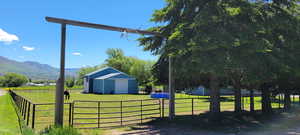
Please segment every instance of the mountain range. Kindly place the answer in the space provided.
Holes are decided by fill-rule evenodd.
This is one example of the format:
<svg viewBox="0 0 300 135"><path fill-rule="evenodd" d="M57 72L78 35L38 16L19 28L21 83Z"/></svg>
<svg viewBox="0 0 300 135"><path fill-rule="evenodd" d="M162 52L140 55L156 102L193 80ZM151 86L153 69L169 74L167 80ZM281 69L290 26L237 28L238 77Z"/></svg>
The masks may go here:
<svg viewBox="0 0 300 135"><path fill-rule="evenodd" d="M58 77L59 73L59 69L46 64L42 64L37 62L31 61L20 62L18 61L12 60L2 56L0 56L0 75L2 75L6 73L7 72L12 72L22 74L33 80L56 80ZM79 72L79 68L66 68L65 71L65 75L67 76L76 77L77 73L78 70Z"/></svg>

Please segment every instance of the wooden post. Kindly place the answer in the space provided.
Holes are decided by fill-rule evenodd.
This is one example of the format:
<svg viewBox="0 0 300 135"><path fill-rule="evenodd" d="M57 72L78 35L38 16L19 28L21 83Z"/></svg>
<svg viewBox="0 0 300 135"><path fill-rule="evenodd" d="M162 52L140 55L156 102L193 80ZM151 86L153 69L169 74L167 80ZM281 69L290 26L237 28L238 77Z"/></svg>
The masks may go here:
<svg viewBox="0 0 300 135"><path fill-rule="evenodd" d="M174 119L175 115L175 95L173 85L172 70L172 59L170 55L169 57L169 119L172 120Z"/></svg>
<svg viewBox="0 0 300 135"><path fill-rule="evenodd" d="M194 115L194 98L192 98L192 115Z"/></svg>
<svg viewBox="0 0 300 135"><path fill-rule="evenodd" d="M63 126L63 109L64 99L63 95L64 89L64 83L65 75L64 77L65 69L65 51L66 33L66 24L61 24L61 51L60 56L61 54L60 61L60 74L57 84L58 82L56 89L56 96L55 113L55 125L58 126Z"/></svg>
<svg viewBox="0 0 300 135"><path fill-rule="evenodd" d="M160 119L162 117L161 104L161 99L159 99L159 107Z"/></svg>
<svg viewBox="0 0 300 135"><path fill-rule="evenodd" d="M164 117L164 109L165 111L164 105L165 103L163 98L162 100L162 117Z"/></svg>
<svg viewBox="0 0 300 135"><path fill-rule="evenodd" d="M72 118L72 114L71 116L72 112L72 103L69 103L69 126L73 125L72 124L71 122Z"/></svg>
<svg viewBox="0 0 300 135"><path fill-rule="evenodd" d="M244 110L244 99L242 94L241 99L241 110Z"/></svg>
<svg viewBox="0 0 300 135"><path fill-rule="evenodd" d="M26 115L27 111L26 113L27 109L27 106L28 102L29 101L25 100L25 105L23 118L24 118L25 121L26 119Z"/></svg>
<svg viewBox="0 0 300 135"><path fill-rule="evenodd" d="M122 120L123 114L122 115L123 111L123 107L122 109L123 103L124 102L120 101L120 115L121 117L120 118L121 122L120 120L121 124L122 127L123 123L123 118Z"/></svg>
<svg viewBox="0 0 300 135"><path fill-rule="evenodd" d="M35 122L35 109L36 105L34 103L33 105L32 118L32 129L34 129L34 128L35 124L34 126Z"/></svg>
<svg viewBox="0 0 300 135"><path fill-rule="evenodd" d="M73 124L71 124L73 128L74 122L74 114L75 102L72 102L72 118L71 122Z"/></svg>
<svg viewBox="0 0 300 135"><path fill-rule="evenodd" d="M25 107L26 101L23 97L23 101L22 105L23 103L22 108L22 113L23 115L22 114L23 118L24 118L26 106Z"/></svg>
<svg viewBox="0 0 300 135"><path fill-rule="evenodd" d="M279 94L278 99L278 107L280 110L280 105L281 99Z"/></svg>
<svg viewBox="0 0 300 135"><path fill-rule="evenodd" d="M140 102L141 108L140 106L141 115L140 119L141 117L141 125L142 123L143 115L143 111L142 107L143 109L142 99Z"/></svg>
<svg viewBox="0 0 300 135"><path fill-rule="evenodd" d="M24 113L23 108L24 110L24 100L25 99L21 98L21 106L20 113L21 111L21 115L22 117Z"/></svg>
<svg viewBox="0 0 300 135"><path fill-rule="evenodd" d="M100 101L98 101L98 128L100 128Z"/></svg>
<svg viewBox="0 0 300 135"><path fill-rule="evenodd" d="M24 108L23 109L24 105L24 100L25 99L21 98L21 106L20 113L21 111L21 116L23 116L24 112L23 110Z"/></svg>
<svg viewBox="0 0 300 135"><path fill-rule="evenodd" d="M27 113L28 111L27 116L27 121L26 125L28 126L29 125L30 113L31 103L29 102L28 109Z"/></svg>

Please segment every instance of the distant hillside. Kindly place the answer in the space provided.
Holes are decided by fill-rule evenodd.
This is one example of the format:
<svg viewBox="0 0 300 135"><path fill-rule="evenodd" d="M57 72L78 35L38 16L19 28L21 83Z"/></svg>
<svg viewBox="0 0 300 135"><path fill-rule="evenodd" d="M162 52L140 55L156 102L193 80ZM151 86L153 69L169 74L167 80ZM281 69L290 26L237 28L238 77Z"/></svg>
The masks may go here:
<svg viewBox="0 0 300 135"><path fill-rule="evenodd" d="M30 61L20 62L13 60L0 56L0 75L5 73L6 72L12 72L19 73L25 75L30 78L34 80L48 79L49 80L55 80L58 78L59 70L60 69L58 69L46 64L41 64L37 62ZM69 76L76 76L76 72L80 69L73 68L71 69L66 69L66 75Z"/></svg>

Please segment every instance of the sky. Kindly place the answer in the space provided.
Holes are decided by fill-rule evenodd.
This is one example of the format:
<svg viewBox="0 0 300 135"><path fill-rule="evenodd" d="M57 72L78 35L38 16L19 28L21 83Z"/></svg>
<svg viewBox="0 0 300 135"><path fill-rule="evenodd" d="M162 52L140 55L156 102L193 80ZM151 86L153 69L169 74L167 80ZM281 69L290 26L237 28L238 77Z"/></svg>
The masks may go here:
<svg viewBox="0 0 300 135"><path fill-rule="evenodd" d="M48 64L54 67L59 67L60 51L60 25L44 21L46 16L62 18L89 22L108 25L140 29L146 29L150 27L160 25L149 21L155 10L163 8L165 4L164 0L2 0L0 7L1 11L0 18L0 56L19 61L36 61L44 64ZM66 68L78 68L86 66L95 66L103 63L107 57L105 51L109 48L120 48L124 51L125 55L137 57L146 60L154 60L158 57L151 55L151 52L145 52L136 40L140 35L128 34L128 37L121 37L122 33L118 32L71 26L67 26L66 53Z"/></svg>

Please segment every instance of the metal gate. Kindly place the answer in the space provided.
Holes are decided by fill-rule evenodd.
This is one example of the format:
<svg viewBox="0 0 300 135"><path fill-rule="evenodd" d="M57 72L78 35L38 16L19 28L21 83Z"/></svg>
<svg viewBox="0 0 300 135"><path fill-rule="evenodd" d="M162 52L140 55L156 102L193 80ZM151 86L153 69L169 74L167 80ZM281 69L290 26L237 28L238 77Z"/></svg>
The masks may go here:
<svg viewBox="0 0 300 135"><path fill-rule="evenodd" d="M160 118L161 116L161 103L159 99L147 99L143 100L137 100L115 101L73 101L72 123L73 127L78 128L107 128L123 126L142 123L150 121L151 119Z"/></svg>

